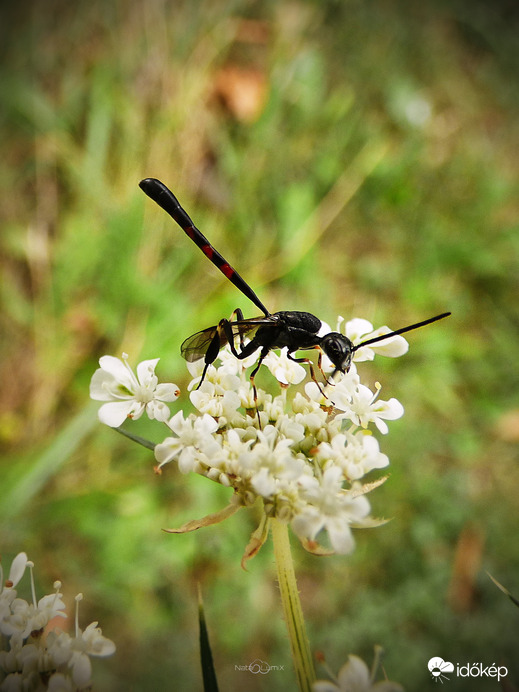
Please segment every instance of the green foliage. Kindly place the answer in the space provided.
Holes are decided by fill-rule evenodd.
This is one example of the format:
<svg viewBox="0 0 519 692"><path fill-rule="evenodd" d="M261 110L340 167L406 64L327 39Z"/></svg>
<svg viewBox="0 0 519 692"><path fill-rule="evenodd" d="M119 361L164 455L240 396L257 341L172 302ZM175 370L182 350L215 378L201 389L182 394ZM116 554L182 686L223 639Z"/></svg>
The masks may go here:
<svg viewBox="0 0 519 692"><path fill-rule="evenodd" d="M385 381L384 397L397 396L407 409L403 420L393 424L389 442L392 476L376 499L375 514L395 517L387 526L358 534L358 549L351 558L318 559L295 553L312 646L324 650L335 670L354 652L370 660L373 644L385 646L387 675L411 689L423 688L425 662L434 655L471 660L505 661L513 671L517 641L516 612L483 573L485 568L515 593L519 562L515 533L517 466L513 448L519 438L517 353L518 295L517 170L517 12L504 4L491 11L484 3L318 2L111 2L71 3L55 0L3 7L0 83L1 205L0 355L1 359L0 436L6 449L0 472L1 551L5 561L22 549L39 565L39 578L62 578L66 592L85 591L85 625L89 610L118 648L117 656L99 666L99 689L167 689L173 678L183 690L199 689L194 582L201 581L221 689L264 689L265 680L237 678L233 667L258 659L289 667L268 544L244 574L238 564L256 518L244 512L220 526L188 536L169 536L159 530L217 510L229 500L223 489L172 470L155 477L152 455L96 424L94 410L87 407L88 383L100 355L129 353L131 362L160 355L159 376L184 388L188 377L178 351L183 338L242 307L247 317L255 312L137 187L141 177L157 176L173 189L200 228L243 275L270 309L305 309L333 325L337 314L363 317L396 328L448 309L452 318L410 336L411 353L400 361L365 364L371 378ZM286 689L290 673L268 675L269 690ZM481 540L470 548L461 540L468 525ZM475 560L476 570L464 581L463 558ZM249 116L240 109L247 93L253 104ZM452 597L462 585L465 601Z"/></svg>
<svg viewBox="0 0 519 692"><path fill-rule="evenodd" d="M202 673L204 684L204 692L218 692L217 678L211 649L202 600L200 595L199 604L199 631L200 653Z"/></svg>

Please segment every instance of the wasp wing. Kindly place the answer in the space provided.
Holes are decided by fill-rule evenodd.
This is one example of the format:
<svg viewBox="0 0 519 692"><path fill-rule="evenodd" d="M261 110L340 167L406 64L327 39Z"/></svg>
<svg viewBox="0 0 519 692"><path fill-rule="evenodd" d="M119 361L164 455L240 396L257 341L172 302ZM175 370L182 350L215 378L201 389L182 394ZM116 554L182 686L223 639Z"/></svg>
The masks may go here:
<svg viewBox="0 0 519 692"><path fill-rule="evenodd" d="M198 360L204 357L217 334L218 335L221 349L228 341L224 329L219 325L215 325L198 332L186 339L181 346L181 355L186 361L191 362ZM278 323L269 316L242 320L229 323L232 329L233 338L240 337L251 336L254 331L261 326L273 326Z"/></svg>
<svg viewBox="0 0 519 692"><path fill-rule="evenodd" d="M214 326L205 329L191 336L184 341L181 346L181 355L186 361L191 362L198 360L204 356L218 331L218 327Z"/></svg>

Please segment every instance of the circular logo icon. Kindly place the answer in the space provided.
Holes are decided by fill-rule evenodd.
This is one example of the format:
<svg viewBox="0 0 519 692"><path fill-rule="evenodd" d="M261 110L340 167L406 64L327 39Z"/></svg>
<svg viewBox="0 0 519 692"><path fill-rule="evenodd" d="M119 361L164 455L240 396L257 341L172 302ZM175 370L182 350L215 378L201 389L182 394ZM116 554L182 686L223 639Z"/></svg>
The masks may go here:
<svg viewBox="0 0 519 692"><path fill-rule="evenodd" d="M442 682L444 679L448 679L444 673L452 673L454 670L454 664L450 662L446 661L440 657L432 657L428 662L428 668L434 680Z"/></svg>

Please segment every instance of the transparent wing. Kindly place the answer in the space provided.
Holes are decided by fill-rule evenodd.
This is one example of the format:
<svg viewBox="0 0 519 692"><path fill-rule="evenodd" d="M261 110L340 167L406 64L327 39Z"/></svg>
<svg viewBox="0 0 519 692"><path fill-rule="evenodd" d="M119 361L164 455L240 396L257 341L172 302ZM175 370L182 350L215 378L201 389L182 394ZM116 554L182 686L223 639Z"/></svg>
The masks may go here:
<svg viewBox="0 0 519 692"><path fill-rule="evenodd" d="M204 357L217 333L219 338L221 348L227 343L227 339L224 330L216 325L196 333L185 340L181 346L181 356L190 363ZM254 331L261 326L275 326L278 321L263 317L231 322L230 323L232 330L233 338L248 336L252 337Z"/></svg>
<svg viewBox="0 0 519 692"><path fill-rule="evenodd" d="M191 336L184 341L181 346L181 355L186 361L191 362L198 360L204 356L218 331L218 326L207 328ZM222 335L220 335L221 348L225 343L225 336L222 341Z"/></svg>

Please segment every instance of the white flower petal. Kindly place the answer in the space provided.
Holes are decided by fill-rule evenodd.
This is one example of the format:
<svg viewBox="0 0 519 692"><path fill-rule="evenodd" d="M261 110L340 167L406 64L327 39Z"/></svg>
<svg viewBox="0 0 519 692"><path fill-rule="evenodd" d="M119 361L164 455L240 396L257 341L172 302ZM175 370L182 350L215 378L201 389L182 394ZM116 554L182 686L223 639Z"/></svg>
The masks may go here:
<svg viewBox="0 0 519 692"><path fill-rule="evenodd" d="M288 357L288 348L282 348L279 355L273 351L269 352L263 363L270 371L279 382L286 385L291 384L299 384L306 376L306 369L301 365Z"/></svg>
<svg viewBox="0 0 519 692"><path fill-rule="evenodd" d="M384 434L384 435L388 433L389 429L388 425L387 425L381 418L377 417L373 419L375 424L380 433Z"/></svg>
<svg viewBox="0 0 519 692"><path fill-rule="evenodd" d="M312 688L312 692L341 692L340 688L331 681L317 680L319 681L314 682Z"/></svg>
<svg viewBox="0 0 519 692"><path fill-rule="evenodd" d="M113 401L113 396L110 391L110 388L117 385L115 378L111 374L100 368L95 371L91 379L90 386L90 397L95 400L106 401Z"/></svg>
<svg viewBox="0 0 519 692"><path fill-rule="evenodd" d="M119 427L126 419L134 406L134 401L130 400L124 401L110 402L101 406L98 412L98 417L101 422L111 427Z"/></svg>
<svg viewBox="0 0 519 692"><path fill-rule="evenodd" d="M163 442L156 445L154 449L155 458L159 463L159 468L170 462L179 454L182 449L182 444L178 438L170 437Z"/></svg>
<svg viewBox="0 0 519 692"><path fill-rule="evenodd" d="M251 483L256 492L261 496L265 498L270 498L276 489L276 483L274 477L269 472L268 468L262 468L252 479Z"/></svg>
<svg viewBox="0 0 519 692"><path fill-rule="evenodd" d="M344 330L345 335L353 342L360 341L362 337L373 331L373 325L368 320L361 318L355 318L345 323Z"/></svg>
<svg viewBox="0 0 519 692"><path fill-rule="evenodd" d="M136 368L137 376L138 380L141 385L146 385L152 382L154 387L157 383L157 380L155 374L155 369L160 359L156 357L156 359L145 360L139 363Z"/></svg>
<svg viewBox="0 0 519 692"><path fill-rule="evenodd" d="M396 335L373 345L370 347L378 354L387 357L398 357L408 352L409 348L409 344L404 337L400 335Z"/></svg>
<svg viewBox="0 0 519 692"><path fill-rule="evenodd" d="M170 417L170 411L167 405L161 401L152 401L146 406L146 410L148 417L152 420L157 420L163 422L167 421Z"/></svg>
<svg viewBox="0 0 519 692"><path fill-rule="evenodd" d="M347 522L342 517L338 517L326 522L326 527L332 547L337 554L346 554L351 553L355 545L351 530Z"/></svg>
<svg viewBox="0 0 519 692"><path fill-rule="evenodd" d="M75 652L73 653L72 676L73 680L76 685L81 688L90 683L91 675L91 664L89 656L83 653Z"/></svg>
<svg viewBox="0 0 519 692"><path fill-rule="evenodd" d="M48 684L48 692L74 692L74 687L71 679L63 674L61 673L54 673L50 678Z"/></svg>
<svg viewBox="0 0 519 692"><path fill-rule="evenodd" d="M308 505L292 519L291 524L292 529L297 536L301 539L313 540L322 528L324 524L324 520L319 512L315 507Z"/></svg>
<svg viewBox="0 0 519 692"><path fill-rule="evenodd" d="M28 559L25 552L20 552L12 561L10 570L9 575L9 580L14 587L19 582L23 575L25 570Z"/></svg>
<svg viewBox="0 0 519 692"><path fill-rule="evenodd" d="M396 420L404 415L404 408L400 402L400 401L395 398L391 398L386 402L386 409L383 417L389 420ZM382 415L381 413L378 415Z"/></svg>
<svg viewBox="0 0 519 692"><path fill-rule="evenodd" d="M177 385L170 383L162 383L157 385L155 389L155 398L161 401L167 402L171 402L176 400L180 396L180 391Z"/></svg>
<svg viewBox="0 0 519 692"><path fill-rule="evenodd" d="M114 653L116 648L114 643L109 639L103 636L101 628L97 627L97 621L96 621L89 624L83 633L82 636L83 641L87 644L87 651L89 655L101 657L109 656Z"/></svg>
<svg viewBox="0 0 519 692"><path fill-rule="evenodd" d="M138 384L132 372L121 359L106 354L99 359L99 363L102 369L114 377L116 381L126 386L128 389L133 390L134 386Z"/></svg>
<svg viewBox="0 0 519 692"><path fill-rule="evenodd" d="M363 660L354 655L350 655L347 663L343 665L338 674L338 680L342 690L351 690L351 692L369 692L371 685L369 669Z"/></svg>

